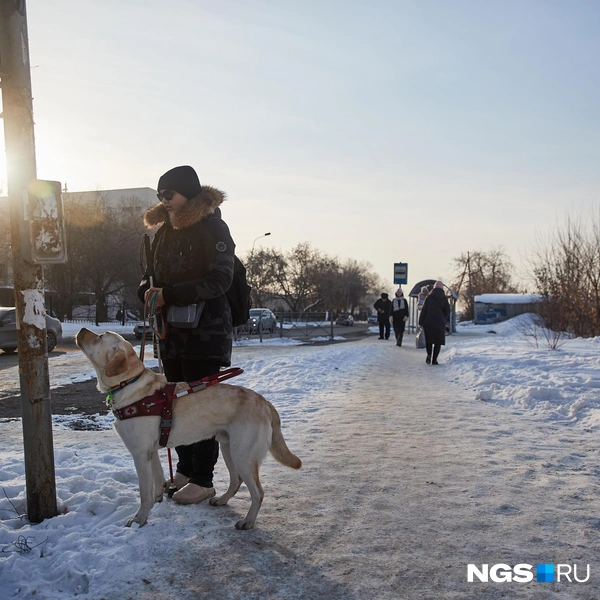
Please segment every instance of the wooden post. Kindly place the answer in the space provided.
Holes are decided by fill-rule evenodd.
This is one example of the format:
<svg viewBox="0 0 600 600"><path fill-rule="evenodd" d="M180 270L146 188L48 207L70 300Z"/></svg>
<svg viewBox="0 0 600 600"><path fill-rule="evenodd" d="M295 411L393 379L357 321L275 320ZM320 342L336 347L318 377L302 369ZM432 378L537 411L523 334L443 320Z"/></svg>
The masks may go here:
<svg viewBox="0 0 600 600"><path fill-rule="evenodd" d="M25 0L0 0L0 71L1 79L11 227L11 236L16 314L24 444L24 453L27 499L27 515L31 522L40 522L57 514L56 492L46 333L43 272L42 266L29 263L23 259L22 227L29 183L36 178L36 168L29 53Z"/></svg>

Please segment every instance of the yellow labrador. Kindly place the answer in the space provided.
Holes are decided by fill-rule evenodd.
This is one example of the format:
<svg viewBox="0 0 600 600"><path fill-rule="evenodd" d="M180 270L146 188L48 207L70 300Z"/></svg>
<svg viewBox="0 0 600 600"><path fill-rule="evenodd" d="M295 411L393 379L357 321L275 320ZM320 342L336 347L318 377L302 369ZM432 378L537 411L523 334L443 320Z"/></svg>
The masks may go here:
<svg viewBox="0 0 600 600"><path fill-rule="evenodd" d="M294 469L302 468L301 460L289 450L281 432L280 417L274 406L257 393L244 387L220 383L174 400L172 426L167 447L191 444L198 441L214 437L219 441L222 453L230 475L230 488L220 497L211 499L209 504L217 506L225 505L237 492L243 481L251 494L251 506L247 515L235 525L239 529L249 529L253 527L263 499L263 491L259 478L259 468L268 450L279 463ZM140 377L114 393L112 408L117 411L151 395L166 385L166 377L146 368L129 342L113 331L99 335L84 328L77 334L76 343L96 369L99 391L106 392L131 378ZM115 422L115 429L132 455L139 480L141 502L138 512L127 523L127 527L135 522L142 526L146 523L153 503L162 500L165 487L165 478L158 454L160 431L160 416L142 416ZM187 387L183 382L175 391Z"/></svg>

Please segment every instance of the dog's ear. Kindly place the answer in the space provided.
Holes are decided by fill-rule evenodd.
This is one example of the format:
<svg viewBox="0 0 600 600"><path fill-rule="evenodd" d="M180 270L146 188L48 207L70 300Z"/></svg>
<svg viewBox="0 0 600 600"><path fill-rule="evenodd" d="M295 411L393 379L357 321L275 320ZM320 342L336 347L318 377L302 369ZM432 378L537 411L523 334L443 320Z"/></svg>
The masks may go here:
<svg viewBox="0 0 600 600"><path fill-rule="evenodd" d="M113 377L121 374L127 371L128 361L128 357L126 351L118 347L113 357L109 362L106 367L105 373L107 377Z"/></svg>
<svg viewBox="0 0 600 600"><path fill-rule="evenodd" d="M139 370L137 365L143 365L134 348L128 343L126 350L127 360L127 370L134 369Z"/></svg>

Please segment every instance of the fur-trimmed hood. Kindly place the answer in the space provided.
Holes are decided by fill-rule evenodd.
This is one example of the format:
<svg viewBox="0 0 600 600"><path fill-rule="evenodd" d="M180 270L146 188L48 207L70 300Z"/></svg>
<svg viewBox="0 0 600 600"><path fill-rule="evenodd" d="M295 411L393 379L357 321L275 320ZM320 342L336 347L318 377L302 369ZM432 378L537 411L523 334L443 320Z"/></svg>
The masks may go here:
<svg viewBox="0 0 600 600"><path fill-rule="evenodd" d="M202 191L196 196L187 201L173 218L171 224L174 229L183 229L192 225L198 222L215 211L225 201L225 193L213 187L207 186L202 186ZM169 214L162 201L148 210L144 215L144 224L150 229L169 221Z"/></svg>

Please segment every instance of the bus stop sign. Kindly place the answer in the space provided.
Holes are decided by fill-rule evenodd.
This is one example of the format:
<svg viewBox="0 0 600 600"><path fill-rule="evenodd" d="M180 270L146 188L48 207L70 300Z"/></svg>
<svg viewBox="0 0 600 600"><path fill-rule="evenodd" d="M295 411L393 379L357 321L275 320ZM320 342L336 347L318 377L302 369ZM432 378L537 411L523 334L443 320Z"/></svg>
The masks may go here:
<svg viewBox="0 0 600 600"><path fill-rule="evenodd" d="M408 264L406 263L394 263L394 284L407 284L407 280Z"/></svg>

